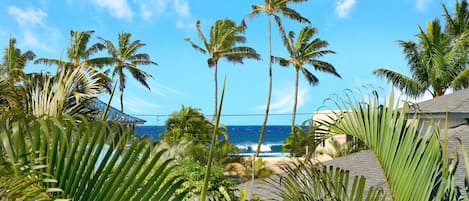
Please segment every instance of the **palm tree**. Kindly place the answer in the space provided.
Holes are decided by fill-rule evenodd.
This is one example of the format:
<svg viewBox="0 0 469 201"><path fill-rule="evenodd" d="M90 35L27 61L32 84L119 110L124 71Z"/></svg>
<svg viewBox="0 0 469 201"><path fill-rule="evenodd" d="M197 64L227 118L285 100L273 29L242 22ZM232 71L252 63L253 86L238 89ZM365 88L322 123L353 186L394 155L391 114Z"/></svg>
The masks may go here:
<svg viewBox="0 0 469 201"><path fill-rule="evenodd" d="M88 47L91 36L95 31L91 30L89 31L70 31L70 41L68 49L67 47L67 52L68 62L60 59L46 58L40 58L34 61L35 64L44 64L49 65L64 66L67 68L77 68L80 66L85 65L94 67L98 67L103 66L110 63L109 59L101 58L89 58L94 54L95 54L104 48L104 45L100 43L95 43Z"/></svg>
<svg viewBox="0 0 469 201"><path fill-rule="evenodd" d="M455 12L453 17L448 11L446 5L442 4L442 7L444 12L443 16L445 17L445 29L448 34L455 38L459 37L461 35L469 29L469 19L468 4L466 0L462 0L461 2L456 0L455 5Z"/></svg>
<svg viewBox="0 0 469 201"><path fill-rule="evenodd" d="M196 44L189 38L184 39L191 44L193 48L205 54L208 54L208 58L207 62L209 68L213 67L214 69L214 109L214 117L217 113L218 79L217 70L218 72L218 63L221 58L225 58L227 61L237 63L243 63L243 59L247 58L252 59L260 60L260 56L253 48L245 46L237 46L238 43L244 43L247 39L240 34L246 29L242 26L237 26L235 22L229 19L225 19L223 20L218 20L211 26L209 38L206 37L202 32L200 26L200 20L197 20L196 27L199 38L203 41L203 46L201 46Z"/></svg>
<svg viewBox="0 0 469 201"><path fill-rule="evenodd" d="M32 51L27 51L22 54L21 50L15 47L16 42L16 38L10 38L8 46L5 50L4 54L3 59L2 65L0 65L0 76L8 79L11 83L15 83L20 81L24 79L25 77L24 69L28 61L32 61L36 56Z"/></svg>
<svg viewBox="0 0 469 201"><path fill-rule="evenodd" d="M273 60L279 62L280 65L285 67L291 65L295 66L295 87L293 109L291 127L291 132L295 133L295 121L297 104L299 72L300 70L311 86L319 85L319 79L306 68L306 64L312 66L315 70L329 73L341 78L332 64L318 59L318 57L321 57L327 54L335 54L335 52L331 50L325 50L329 43L319 38L313 38L317 32L316 28L309 26L302 28L296 41L295 41L295 35L293 31L289 32L288 37L282 27L279 26L283 42L290 56L289 58L285 58L274 56Z"/></svg>
<svg viewBox="0 0 469 201"><path fill-rule="evenodd" d="M117 75L119 78L119 86L120 96L121 112L125 111L124 110L123 105L123 93L125 88L126 80L124 69L127 69L136 80L141 84L150 90L150 88L147 82L147 78L152 76L150 74L138 68L138 66L143 65L157 65L157 63L150 60L150 56L146 53L139 53L140 48L144 47L147 44L141 43L141 40L130 41L131 33L120 33L118 36L118 47L116 48L114 44L110 40L106 40L101 38L108 52L112 56L105 59L113 61L114 67L112 71L112 78Z"/></svg>
<svg viewBox="0 0 469 201"><path fill-rule="evenodd" d="M268 17L268 38L269 60L269 81L268 96L265 115L260 134L258 144L255 155L257 156L259 153L268 119L269 112L270 108L271 97L272 91L272 56L271 33L271 17L274 16L276 20L278 25L281 25L280 17L275 13L280 13L284 16L293 20L301 22L305 22L310 23L308 19L302 16L296 11L288 7L288 3L292 2L295 3L306 1L307 0L264 0L264 5L258 5L256 4L252 5L252 11L247 15L251 18L258 15L263 11Z"/></svg>
<svg viewBox="0 0 469 201"><path fill-rule="evenodd" d="M469 68L461 69L461 64L466 62L466 51L461 48L461 44L468 44L463 41L457 41L453 44L449 35L444 33L441 28L439 21L437 19L427 22L427 28L426 33L419 25L418 43L411 41L398 41L399 45L403 47L403 53L405 54L411 74L411 78L405 75L385 68L379 68L374 71L375 76L386 78L395 87L401 90L407 95L411 97L420 97L427 91L431 93L434 98L440 96L444 95L448 88L458 89L467 87L469 83Z"/></svg>

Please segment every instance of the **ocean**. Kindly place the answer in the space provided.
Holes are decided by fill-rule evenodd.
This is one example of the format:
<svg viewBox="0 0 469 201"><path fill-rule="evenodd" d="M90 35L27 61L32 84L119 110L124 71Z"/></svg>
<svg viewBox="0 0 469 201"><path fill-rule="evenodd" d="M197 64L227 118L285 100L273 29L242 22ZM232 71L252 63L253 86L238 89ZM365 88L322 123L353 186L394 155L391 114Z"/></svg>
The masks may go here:
<svg viewBox="0 0 469 201"><path fill-rule="evenodd" d="M240 149L240 155L250 156L254 153L257 147L259 136L260 131L262 126L227 126L228 140ZM288 156L288 153L281 152L283 143L289 135L290 131L290 126L278 125L276 126L267 126L264 136L263 142L261 146L261 150L260 156L269 157ZM140 136L149 135L152 139L159 140L159 135L165 131L164 126L136 126L136 134Z"/></svg>

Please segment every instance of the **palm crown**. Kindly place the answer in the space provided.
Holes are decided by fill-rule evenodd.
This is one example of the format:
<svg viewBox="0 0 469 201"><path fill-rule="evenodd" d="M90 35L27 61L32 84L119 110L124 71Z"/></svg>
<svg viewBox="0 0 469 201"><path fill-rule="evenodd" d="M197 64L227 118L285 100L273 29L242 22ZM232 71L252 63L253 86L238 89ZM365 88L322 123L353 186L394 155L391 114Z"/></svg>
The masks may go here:
<svg viewBox="0 0 469 201"><path fill-rule="evenodd" d="M284 58L275 56L272 58L280 64L280 65L285 67L291 65L295 67L296 74L295 81L295 90L291 128L294 133L294 128L297 105L298 87L299 71L301 71L304 76L312 86L319 84L319 79L305 67L310 64L315 70L332 74L340 78L340 76L333 65L327 62L317 59L327 54L334 54L335 52L331 50L327 50L328 42L320 39L321 38L313 38L317 32L316 28L309 26L302 28L295 42L295 32L290 31L288 36L280 25L279 25L283 42L289 54L289 58Z"/></svg>
<svg viewBox="0 0 469 201"><path fill-rule="evenodd" d="M141 84L150 90L150 87L147 82L147 78L152 76L150 74L140 69L138 66L143 65L157 65L157 62L151 61L150 56L146 53L139 53L140 49L146 45L139 40L130 41L131 33L120 33L118 36L118 48L109 40L101 39L107 50L110 56L105 59L112 61L114 67L112 71L112 77L118 76L119 82L120 97L121 107L121 111L123 111L123 92L125 88L126 82L126 76L124 72L124 68L128 70L132 76L134 78Z"/></svg>
<svg viewBox="0 0 469 201"><path fill-rule="evenodd" d="M217 103L218 89L217 72L218 62L221 58L225 58L227 61L242 64L244 59L247 58L259 60L260 56L253 48L245 46L237 46L238 43L244 43L247 39L241 35L245 28L242 26L237 26L235 22L228 19L218 20L211 27L209 35L209 39L204 35L200 27L200 21L198 20L196 24L197 33L203 44L202 46L196 44L189 38L184 39L191 44L193 48L205 54L209 54L207 61L208 66L214 68L215 97L214 98L214 114L217 114Z"/></svg>
<svg viewBox="0 0 469 201"><path fill-rule="evenodd" d="M411 97L421 97L427 90L431 93L433 97L443 96L448 88L458 89L467 87L469 82L469 69L463 66L466 64L466 54L461 45L468 44L458 40L453 41L449 35L444 33L438 20L434 20L427 23L427 28L426 33L419 25L418 43L411 41L398 41L399 45L403 48L403 52L408 62L408 66L410 70L411 78L405 75L385 68L379 68L374 71L375 75L385 78L398 88Z"/></svg>

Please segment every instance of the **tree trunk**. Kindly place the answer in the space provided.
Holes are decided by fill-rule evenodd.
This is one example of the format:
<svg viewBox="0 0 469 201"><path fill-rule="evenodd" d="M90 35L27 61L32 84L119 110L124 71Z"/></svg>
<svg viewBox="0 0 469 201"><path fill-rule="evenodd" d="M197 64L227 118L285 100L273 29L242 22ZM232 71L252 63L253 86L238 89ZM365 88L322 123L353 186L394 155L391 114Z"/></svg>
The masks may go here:
<svg viewBox="0 0 469 201"><path fill-rule="evenodd" d="M262 125L258 143L257 148L255 153L255 157L259 156L260 149L262 144L265 131L268 120L271 99L272 89L272 56L271 37L271 15L268 15L268 38L269 58L269 83L268 96L264 120Z"/></svg>
<svg viewBox="0 0 469 201"><path fill-rule="evenodd" d="M218 89L217 73L218 67L217 69L218 65L218 61L215 61L214 64L214 87L215 85L214 92L214 114L212 118L212 122L213 121L217 114L217 109L218 101L217 103Z"/></svg>
<svg viewBox="0 0 469 201"><path fill-rule="evenodd" d="M120 100L121 112L124 113L123 100L123 90L120 90Z"/></svg>
<svg viewBox="0 0 469 201"><path fill-rule="evenodd" d="M292 118L291 129L291 133L294 133L295 125L296 112L297 106L298 88L299 72L299 68L296 68L295 81L295 87L294 100L293 107Z"/></svg>

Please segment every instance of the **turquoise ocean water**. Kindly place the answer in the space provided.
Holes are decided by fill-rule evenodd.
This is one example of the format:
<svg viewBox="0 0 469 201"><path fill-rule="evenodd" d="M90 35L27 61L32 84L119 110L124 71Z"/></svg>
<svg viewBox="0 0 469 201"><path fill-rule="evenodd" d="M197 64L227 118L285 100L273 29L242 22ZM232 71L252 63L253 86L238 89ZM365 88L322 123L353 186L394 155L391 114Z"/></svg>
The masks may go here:
<svg viewBox="0 0 469 201"><path fill-rule="evenodd" d="M228 126L227 132L229 137L228 140L240 149L240 154L248 156L254 154L258 142L261 126L247 126ZM279 125L277 126L267 126L262 146L261 147L261 156L288 156L288 153L282 153L281 149L284 141L289 136L290 130L290 126ZM160 139L158 134L164 133L164 126L136 126L136 134L140 136L147 135L156 140Z"/></svg>

